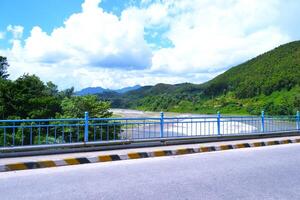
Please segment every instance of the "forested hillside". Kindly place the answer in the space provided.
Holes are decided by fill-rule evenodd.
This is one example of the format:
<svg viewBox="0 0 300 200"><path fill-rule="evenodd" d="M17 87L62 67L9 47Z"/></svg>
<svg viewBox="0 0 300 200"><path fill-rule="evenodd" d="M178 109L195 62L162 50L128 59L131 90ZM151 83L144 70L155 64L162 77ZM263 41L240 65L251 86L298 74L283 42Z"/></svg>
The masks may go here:
<svg viewBox="0 0 300 200"><path fill-rule="evenodd" d="M222 94L232 90L238 98L254 97L261 94L269 95L276 91L279 91L283 89L289 90L295 86L300 84L300 41L296 41L279 47L273 50L259 56L242 64L232 68L208 82L204 84L205 88L205 94L210 95Z"/></svg>
<svg viewBox="0 0 300 200"><path fill-rule="evenodd" d="M139 89L121 95L114 93L106 93L99 96L103 99L112 101L112 107L129 108L136 108L145 110L186 112L209 113L214 113L219 110L224 113L249 114L258 114L261 110L265 110L270 114L293 114L300 109L300 41L296 41L291 43L285 44L237 66L233 67L224 73L209 81L203 84L193 84L187 83L174 85L162 84L158 84L154 86L146 86Z"/></svg>

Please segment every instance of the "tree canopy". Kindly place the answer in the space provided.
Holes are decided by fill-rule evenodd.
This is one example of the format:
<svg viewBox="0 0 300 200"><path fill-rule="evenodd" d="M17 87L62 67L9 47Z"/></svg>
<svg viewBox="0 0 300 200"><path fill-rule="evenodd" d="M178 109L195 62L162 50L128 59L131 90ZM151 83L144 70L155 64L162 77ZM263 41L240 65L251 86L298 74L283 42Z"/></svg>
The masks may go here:
<svg viewBox="0 0 300 200"><path fill-rule="evenodd" d="M63 115L60 117L65 118L82 118L85 111L89 112L89 117L96 118L106 118L111 117L112 113L110 111L109 113L110 104L109 102L101 101L97 98L97 96L92 95L88 95L86 96L75 96L71 98L64 98L62 101L62 111Z"/></svg>
<svg viewBox="0 0 300 200"><path fill-rule="evenodd" d="M7 58L5 57L0 56L0 79L7 79L9 75L7 72L7 69L9 65L7 61Z"/></svg>
<svg viewBox="0 0 300 200"><path fill-rule="evenodd" d="M61 117L70 118L68 117L77 118L83 118L85 110L86 111L90 112L90 116L95 117L109 117L112 115L108 110L111 105L107 102L101 101L95 96L90 96L80 97L74 96L74 87L59 91L57 85L51 82L44 83L38 76L34 75L25 74L13 81L8 79L7 68L9 66L5 57L1 57L0 80L0 119L24 119L28 118L32 119L43 118L52 118Z"/></svg>

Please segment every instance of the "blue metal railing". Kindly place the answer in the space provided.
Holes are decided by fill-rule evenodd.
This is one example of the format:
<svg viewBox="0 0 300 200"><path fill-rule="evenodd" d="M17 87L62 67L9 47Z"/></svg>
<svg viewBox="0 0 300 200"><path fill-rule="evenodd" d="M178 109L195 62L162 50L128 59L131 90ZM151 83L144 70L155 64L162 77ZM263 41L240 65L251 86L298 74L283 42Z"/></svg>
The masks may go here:
<svg viewBox="0 0 300 200"><path fill-rule="evenodd" d="M300 116L299 112L294 116L266 116L263 111L261 116L222 116L218 111L217 115L194 117L164 117L164 113L161 113L160 117L144 118L89 118L88 112L85 112L84 118L68 119L55 119L13 120L0 120L0 147L11 147L32 145L76 143L77 142L90 142L99 141L106 142L122 140L136 140L184 137L218 136L231 135L256 134L266 133L300 131Z"/></svg>

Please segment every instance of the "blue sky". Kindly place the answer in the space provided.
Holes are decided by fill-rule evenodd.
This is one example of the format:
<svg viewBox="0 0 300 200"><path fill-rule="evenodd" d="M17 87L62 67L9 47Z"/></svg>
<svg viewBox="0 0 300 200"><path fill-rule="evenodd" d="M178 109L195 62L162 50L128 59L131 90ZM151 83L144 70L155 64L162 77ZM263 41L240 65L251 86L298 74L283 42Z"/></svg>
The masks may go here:
<svg viewBox="0 0 300 200"><path fill-rule="evenodd" d="M1 17L0 30L6 30L6 27L11 24L14 25L23 25L24 29L23 35L26 39L29 35L31 30L34 26L38 25L45 31L49 33L56 27L63 25L64 20L74 12L80 12L81 8L81 4L84 0L77 0L65 1L68 3L61 3L64 1L58 0L43 1L39 0L1 0L0 3L1 12L0 17ZM8 40L4 40L1 44L9 48Z"/></svg>
<svg viewBox="0 0 300 200"><path fill-rule="evenodd" d="M44 31L50 34L54 28L62 26L64 21L72 14L81 11L81 5L85 0L69 0L71 1L53 0L42 1L40 0L0 0L1 13L0 15L1 17L0 30L5 30L8 25L12 24L17 25L21 25L24 27L23 36L25 38L29 37L32 28L37 25L41 27ZM101 6L105 11L113 14L119 17L124 9L134 6L141 7L141 0L133 0L129 1L123 0L101 0ZM152 30L145 30L145 38L151 43L157 43L162 42L158 45L164 47L173 45L167 40L161 41L161 35L157 35L154 37L151 33ZM9 40L0 40L1 47L10 47ZM154 29L158 32L163 32L166 30L162 27L158 27ZM7 38L11 37L8 33Z"/></svg>
<svg viewBox="0 0 300 200"><path fill-rule="evenodd" d="M73 86L77 89L90 86L98 86L114 89L138 84L145 85L151 85L162 82L167 83L174 83L187 82L199 83L209 80L229 68L280 45L300 38L300 2L296 0L233 0L227 1L207 0L78 0L0 0L0 55L8 57L10 65L10 78L14 79L25 73L36 74L44 81L54 81L61 89Z"/></svg>

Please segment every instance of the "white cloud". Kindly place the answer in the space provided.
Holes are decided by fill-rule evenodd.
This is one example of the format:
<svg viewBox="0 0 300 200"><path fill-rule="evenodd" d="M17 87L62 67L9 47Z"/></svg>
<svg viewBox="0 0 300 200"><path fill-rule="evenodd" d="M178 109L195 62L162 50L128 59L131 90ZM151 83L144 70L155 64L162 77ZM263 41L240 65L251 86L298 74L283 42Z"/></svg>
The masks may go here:
<svg viewBox="0 0 300 200"><path fill-rule="evenodd" d="M101 86L107 88L118 89L127 86L133 86L138 84L143 85L151 85L162 82L172 84L186 82L186 78L196 83L200 82L199 80L207 79L211 78L217 74L213 73L186 73L185 76L162 73L157 73L153 74L150 70L135 70L125 71L121 69L110 69L106 68L104 69L100 69L93 67L84 66L80 67L71 67L73 66L64 67L60 66L62 65L21 62L20 61L16 62L10 61L10 65L9 72L13 78L17 78L21 75L30 71L31 73L38 74L41 79L45 81L52 81L59 85L60 90L61 89L73 86L77 89L93 86Z"/></svg>
<svg viewBox="0 0 300 200"><path fill-rule="evenodd" d="M49 34L37 26L32 29L28 38L22 40L23 27L10 25L6 29L13 33L12 46L8 51L0 50L1 54L7 56L11 65L9 69L12 79L24 73L35 73L46 81L52 80L62 88L73 86L77 89L89 86L100 86L108 88L117 88L139 84L145 85L163 82L168 83L191 82L199 83L208 80L231 66L235 65L291 40L299 39L299 35L294 35L296 27L300 27L300 21L294 21L292 26L283 26L290 23L290 13L283 18L282 8L300 7L300 2L277 0L232 0L228 1L208 0L169 0L155 1L143 0L140 7L129 7L122 12L120 17L104 11L99 4L100 0L86 0L82 5L81 13L75 13L65 20L64 25L55 29ZM152 35L163 34L161 38L172 42L172 46L161 48L151 48L155 43L148 44L145 38L145 29L155 29L163 26L164 33L153 32ZM294 13L294 18L300 18L300 14ZM165 41L156 41L157 46L162 43ZM288 8L283 10L288 13Z"/></svg>
<svg viewBox="0 0 300 200"><path fill-rule="evenodd" d="M4 39L5 37L5 32L0 32L0 39Z"/></svg>
<svg viewBox="0 0 300 200"><path fill-rule="evenodd" d="M204 0L200 1L174 1L172 4L168 1L170 22L170 28L166 36L173 43L174 47L170 48L164 48L154 52L152 69L156 71L169 71L171 70L175 73L181 73L186 71L203 72L218 71L232 65L246 60L291 40L291 38L277 27L275 23L279 16L279 6L277 1L262 1L258 0L232 1L223 1Z"/></svg>
<svg viewBox="0 0 300 200"><path fill-rule="evenodd" d="M7 31L12 33L13 34L13 38L15 39L19 39L22 38L24 27L23 27L19 25L13 26L14 25L11 25L7 26Z"/></svg>
<svg viewBox="0 0 300 200"><path fill-rule="evenodd" d="M124 14L121 19L112 14L104 12L102 8L98 7L99 0L86 0L82 5L82 12L73 14L64 22L64 26L54 29L50 35L37 26L32 29L30 35L25 41L23 49L23 54L30 62L49 63L58 63L62 65L74 65L79 66L86 65L98 67L124 68L133 69L137 68L142 69L150 66L152 54L143 37L143 26L130 18ZM14 30L10 26L9 30Z"/></svg>

